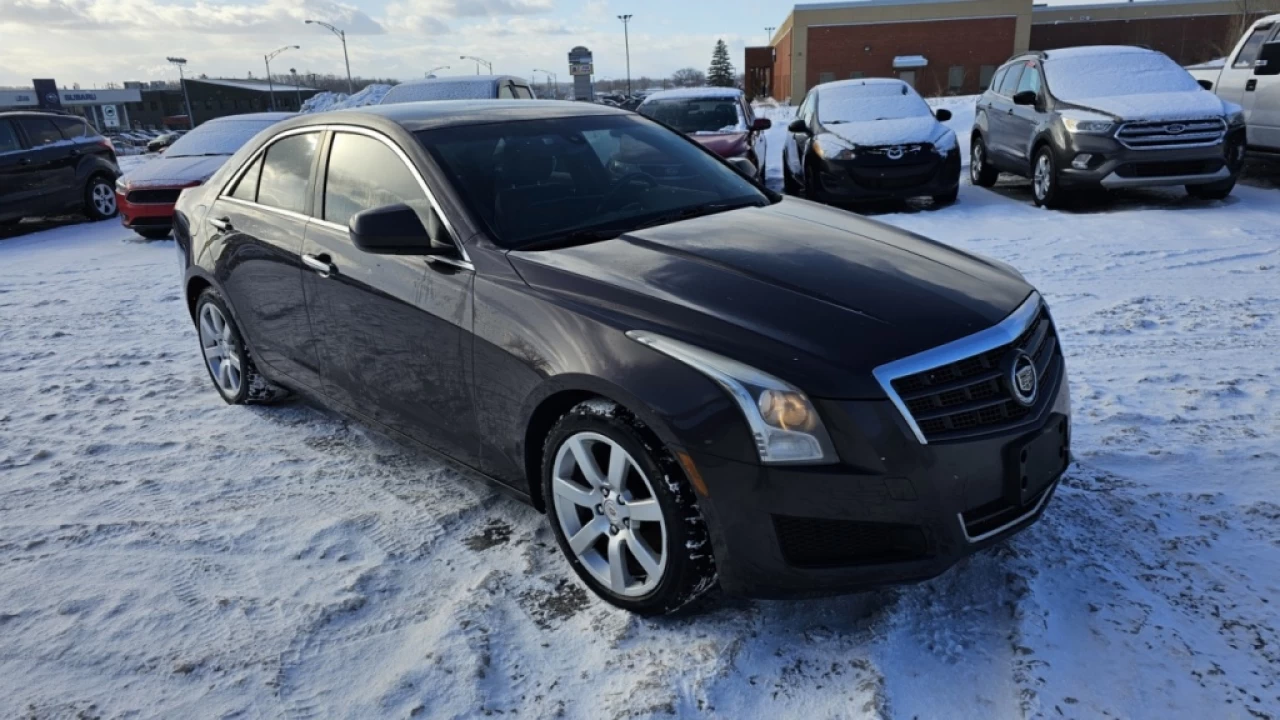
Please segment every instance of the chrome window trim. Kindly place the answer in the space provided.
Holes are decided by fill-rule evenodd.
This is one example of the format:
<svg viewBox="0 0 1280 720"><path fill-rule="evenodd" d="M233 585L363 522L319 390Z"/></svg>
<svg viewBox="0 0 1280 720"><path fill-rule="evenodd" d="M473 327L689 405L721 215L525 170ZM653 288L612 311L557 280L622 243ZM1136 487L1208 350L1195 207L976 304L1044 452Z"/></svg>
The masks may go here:
<svg viewBox="0 0 1280 720"><path fill-rule="evenodd" d="M1060 477L1045 489L1038 501L1030 510L1005 524L974 537L970 536L967 531L962 513L957 513L957 518L966 541L970 543L977 543L1002 533L1014 526L1027 520L1040 511L1060 481Z"/></svg>
<svg viewBox="0 0 1280 720"><path fill-rule="evenodd" d="M420 172L404 151L393 140L379 132L359 126L334 123L312 125L283 131L273 136L233 173L231 177L219 190L218 198L222 200L233 200L244 205L279 211L341 228L344 232L346 228L325 220L321 217L307 216L255 202L251 202L228 196L228 188L233 186L248 169L275 143L287 137L313 132L343 132L367 136L381 142L393 151L406 166L420 187L432 208L443 222L465 263L471 267L471 260L450 218L446 215ZM327 157L324 176L327 179Z"/></svg>
<svg viewBox="0 0 1280 720"><path fill-rule="evenodd" d="M962 360L1013 342L1021 335L1035 318L1042 304L1041 296L1034 289L1024 302L1006 318L996 325L946 344L879 366L871 372L921 445L928 445L927 439L904 402L892 385L892 381Z"/></svg>
<svg viewBox="0 0 1280 720"><path fill-rule="evenodd" d="M224 195L219 198L220 201L224 201L250 209L261 210L273 213L305 223L315 219L302 213L272 206L248 201L242 199Z"/></svg>

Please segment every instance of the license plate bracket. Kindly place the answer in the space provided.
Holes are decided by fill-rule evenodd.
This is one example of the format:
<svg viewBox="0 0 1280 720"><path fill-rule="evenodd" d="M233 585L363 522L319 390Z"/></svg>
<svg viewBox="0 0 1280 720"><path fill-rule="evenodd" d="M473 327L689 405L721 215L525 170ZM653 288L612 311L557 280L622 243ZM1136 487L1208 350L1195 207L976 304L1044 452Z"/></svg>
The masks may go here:
<svg viewBox="0 0 1280 720"><path fill-rule="evenodd" d="M1026 506L1043 491L1066 467L1068 460L1067 422L1065 418L1057 418L1039 433L1023 443L1012 446L1008 465L1011 487L1011 496L1016 498L1020 506Z"/></svg>

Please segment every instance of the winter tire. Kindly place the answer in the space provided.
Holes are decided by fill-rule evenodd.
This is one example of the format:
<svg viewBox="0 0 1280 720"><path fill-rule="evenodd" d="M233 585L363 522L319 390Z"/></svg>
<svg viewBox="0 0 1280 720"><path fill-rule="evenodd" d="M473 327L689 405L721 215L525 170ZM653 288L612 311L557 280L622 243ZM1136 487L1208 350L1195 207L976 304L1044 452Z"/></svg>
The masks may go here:
<svg viewBox="0 0 1280 720"><path fill-rule="evenodd" d="M117 205L114 187L110 180L104 175L93 175L86 185L84 210L89 219L94 221L107 219L113 217L117 214Z"/></svg>
<svg viewBox="0 0 1280 720"><path fill-rule="evenodd" d="M224 300L213 288L206 288L199 297L196 310L197 333L206 369L216 389L228 404L256 404L273 402L287 395L287 390L267 380L257 369L251 353L243 339Z"/></svg>
<svg viewBox="0 0 1280 720"><path fill-rule="evenodd" d="M1055 159L1051 148L1045 144L1038 150L1033 161L1032 172L1032 184L1033 200L1036 206L1051 208L1061 207L1065 194L1060 186Z"/></svg>
<svg viewBox="0 0 1280 720"><path fill-rule="evenodd" d="M998 180L999 172L991 163L984 141L980 135L976 135L972 138L970 157L970 177L973 185L983 187L992 187Z"/></svg>
<svg viewBox="0 0 1280 720"><path fill-rule="evenodd" d="M651 432L618 405L603 399L581 403L560 419L550 432L543 450L542 487L548 518L559 545L577 575L601 598L617 607L645 616L669 613L687 605L715 585L716 577L707 528L691 488L674 459Z"/></svg>

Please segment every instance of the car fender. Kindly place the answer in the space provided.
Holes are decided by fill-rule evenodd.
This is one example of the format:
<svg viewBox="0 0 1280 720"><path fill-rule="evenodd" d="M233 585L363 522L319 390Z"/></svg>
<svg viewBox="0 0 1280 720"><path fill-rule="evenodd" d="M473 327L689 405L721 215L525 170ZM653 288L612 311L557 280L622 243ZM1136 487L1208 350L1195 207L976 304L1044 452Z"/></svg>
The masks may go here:
<svg viewBox="0 0 1280 720"><path fill-rule="evenodd" d="M83 184L92 176L96 174L106 174L113 183L121 174L117 166L94 154L89 154L81 157L76 167L76 178L77 184Z"/></svg>

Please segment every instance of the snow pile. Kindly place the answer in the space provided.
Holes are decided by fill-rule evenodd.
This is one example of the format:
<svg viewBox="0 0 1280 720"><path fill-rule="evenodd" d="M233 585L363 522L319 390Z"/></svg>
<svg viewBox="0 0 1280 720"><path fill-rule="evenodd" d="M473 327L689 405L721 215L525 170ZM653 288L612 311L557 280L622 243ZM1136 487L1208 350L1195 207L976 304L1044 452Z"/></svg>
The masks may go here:
<svg viewBox="0 0 1280 720"><path fill-rule="evenodd" d="M215 155L232 155L258 133L276 123L293 116L293 113L275 112L236 115L218 118L204 122L175 142L164 154L165 158L192 157Z"/></svg>
<svg viewBox="0 0 1280 720"><path fill-rule="evenodd" d="M478 99L494 99L496 94L495 78L488 76L460 76L458 77L431 78L407 82L396 86L388 92L379 104L391 104L424 101Z"/></svg>
<svg viewBox="0 0 1280 720"><path fill-rule="evenodd" d="M304 102L300 112L304 114L362 107L380 104L392 86L385 84L370 84L355 94L349 96L345 93L336 93L327 91L316 94Z"/></svg>
<svg viewBox="0 0 1280 720"><path fill-rule="evenodd" d="M1197 93L1203 91L1190 75L1163 53L1138 48L1102 46L1050 51L1043 63L1046 80L1050 90L1055 97L1066 102L1086 104L1093 98L1153 94Z"/></svg>

